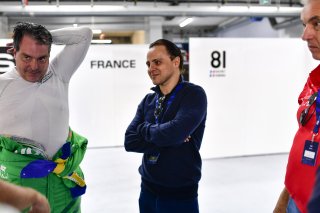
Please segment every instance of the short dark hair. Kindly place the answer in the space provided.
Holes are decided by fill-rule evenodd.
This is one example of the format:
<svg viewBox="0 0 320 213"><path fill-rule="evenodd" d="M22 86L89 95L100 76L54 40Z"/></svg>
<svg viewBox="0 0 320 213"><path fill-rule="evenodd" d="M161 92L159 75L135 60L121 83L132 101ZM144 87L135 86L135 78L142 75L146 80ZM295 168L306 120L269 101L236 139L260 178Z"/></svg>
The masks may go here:
<svg viewBox="0 0 320 213"><path fill-rule="evenodd" d="M159 39L149 45L149 49L155 46L165 46L165 47L167 51L170 56L171 60L172 60L177 57L181 58L180 59L180 63L179 66L180 72L183 72L183 57L180 48L178 47L172 42L168 40L164 39Z"/></svg>
<svg viewBox="0 0 320 213"><path fill-rule="evenodd" d="M18 22L14 28L13 33L13 43L14 47L18 52L20 48L21 39L22 41L23 36L27 35L31 37L41 44L48 45L49 49L49 54L51 50L52 38L52 37L51 33L43 26L39 24L32 23L26 22Z"/></svg>

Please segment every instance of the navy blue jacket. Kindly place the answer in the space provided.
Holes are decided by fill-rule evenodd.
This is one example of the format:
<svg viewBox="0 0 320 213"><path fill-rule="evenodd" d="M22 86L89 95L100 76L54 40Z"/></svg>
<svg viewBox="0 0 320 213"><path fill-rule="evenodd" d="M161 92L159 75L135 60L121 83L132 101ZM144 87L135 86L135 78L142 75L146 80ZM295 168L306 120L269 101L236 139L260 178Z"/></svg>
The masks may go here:
<svg viewBox="0 0 320 213"><path fill-rule="evenodd" d="M142 179L142 187L158 195L178 197L192 197L197 196L198 183L201 177L201 157L199 151L204 133L207 110L207 100L205 92L201 87L188 82L181 81L182 87L176 93L169 107L166 105L172 94L166 95L164 109L159 118L159 122L156 123L154 112L155 110L157 97L163 96L158 86L153 88L154 93L147 94L138 107L135 117L128 127L125 134L125 149L128 151L144 153L142 163L139 169ZM155 153L160 153L159 158L155 164L149 164L148 157ZM189 135L191 138L189 142L184 142ZM174 87L173 91L177 90Z"/></svg>

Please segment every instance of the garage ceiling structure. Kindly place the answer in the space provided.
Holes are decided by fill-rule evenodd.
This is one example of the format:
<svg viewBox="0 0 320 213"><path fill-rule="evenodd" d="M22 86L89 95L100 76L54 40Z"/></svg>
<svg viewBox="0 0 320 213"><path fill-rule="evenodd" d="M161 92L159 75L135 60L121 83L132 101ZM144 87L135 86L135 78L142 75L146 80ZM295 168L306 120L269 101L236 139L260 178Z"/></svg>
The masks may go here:
<svg viewBox="0 0 320 213"><path fill-rule="evenodd" d="M230 26L249 18L254 18L267 17L276 28L285 27L289 24L296 24L298 20L302 5L299 0L214 0L210 1L192 0L179 1L181 0L162 1L152 0L153 1L141 0L115 0L111 1L105 0L80 0L76 1L60 0L49 0L45 1L33 0L0 0L0 17L7 17L8 32L12 32L12 27L19 21L29 21L42 24L51 29L76 25L81 26L89 26L93 29L100 30L109 34L123 36L132 32L146 29L146 25L151 24L148 20L152 17L161 17L161 26L165 32L180 33L184 31L213 31L223 27ZM192 17L194 21L182 29L178 26L182 21L188 17Z"/></svg>

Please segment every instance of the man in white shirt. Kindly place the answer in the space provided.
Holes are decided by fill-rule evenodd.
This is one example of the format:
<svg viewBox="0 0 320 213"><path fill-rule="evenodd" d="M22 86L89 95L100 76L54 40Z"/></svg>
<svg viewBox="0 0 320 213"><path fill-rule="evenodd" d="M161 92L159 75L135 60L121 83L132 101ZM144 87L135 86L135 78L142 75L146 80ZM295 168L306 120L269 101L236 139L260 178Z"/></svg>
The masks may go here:
<svg viewBox="0 0 320 213"><path fill-rule="evenodd" d="M14 29L13 40L13 48L12 52L17 66L13 70L0 75L0 136L2 136L2 143L0 139L0 155L4 156L4 152L1 153L1 148L14 153L19 154L37 159L37 155L48 162L52 160L54 167L48 169L47 165L39 168L53 172L57 175L30 174L30 165L27 170L22 170L12 163L9 163L0 157L0 168L7 168L6 172L17 171L24 171L24 174L21 173L20 178L24 175L29 177L29 179L22 179L21 184L34 188L46 195L49 200L52 212L59 212L80 209L80 201L76 202L77 208L69 208L67 203L56 204L61 207L56 208L52 205L58 202L50 199L53 195L49 195L52 188L50 185L68 169L72 172L78 165L68 165L75 162L69 162L68 159L74 160L74 155L75 150L69 146L66 153L59 151L69 139L73 137L69 127L68 87L71 77L80 65L85 57L91 42L92 36L92 31L88 28L69 28L54 30L50 32L44 27L40 25L32 23L18 23ZM52 43L65 45L64 49L49 62L50 52ZM30 181L36 177L45 177L47 182L46 190L38 189L35 182ZM80 180L76 184L83 186L82 180L78 173L77 176L67 177L67 179L75 179ZM86 143L82 143L81 158L75 159L80 163L83 157L86 146ZM12 174L7 174L0 170L0 178L5 179L14 175ZM60 183L67 185L70 189L74 187L59 178ZM7 181L14 182L20 185L18 181L7 179ZM31 161L26 164L21 167L26 167ZM79 196L78 191L74 197ZM23 183L29 181L28 185ZM16 145L13 149L12 144ZM7 141L8 138L13 141Z"/></svg>

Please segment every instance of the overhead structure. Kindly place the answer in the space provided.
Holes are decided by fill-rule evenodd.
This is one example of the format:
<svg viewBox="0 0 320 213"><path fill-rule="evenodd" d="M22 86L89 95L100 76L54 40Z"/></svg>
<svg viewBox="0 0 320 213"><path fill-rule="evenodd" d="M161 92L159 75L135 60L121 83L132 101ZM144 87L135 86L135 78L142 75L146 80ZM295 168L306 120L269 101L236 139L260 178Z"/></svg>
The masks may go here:
<svg viewBox="0 0 320 213"><path fill-rule="evenodd" d="M158 37L162 35L160 31L170 32L178 35L182 35L186 32L214 32L244 22L249 19L260 20L263 16L271 19L273 29L280 29L289 25L296 24L299 18L302 7L300 0L210 0L205 1L199 0L160 0L115 0L111 1L107 0L49 0L45 1L35 0L0 0L0 27L7 25L6 33L0 33L0 36L6 35L11 32L14 25L21 20L25 21L36 22L44 25L50 29L54 29L69 26L89 26L94 30L101 31L100 35L108 31L108 38L112 32L127 31L130 38L135 32L142 31L146 32L146 37L153 37L153 33L157 32L154 37ZM191 17L193 21L183 28L179 27L179 23Z"/></svg>
<svg viewBox="0 0 320 213"><path fill-rule="evenodd" d="M121 3L123 4L107 4L106 0L103 4L99 3L84 4L83 2L58 4L50 4L43 2L36 2L33 4L29 3L28 5L20 4L8 4L1 3L0 12L2 15L9 16L14 16L18 15L27 16L54 16L52 15L61 16L170 16L195 16L199 17L216 16L252 16L275 17L288 17L299 16L302 7L298 5L294 6L271 5L239 4L181 4L178 6L174 6L162 3L152 4L148 3L138 4L140 5Z"/></svg>

